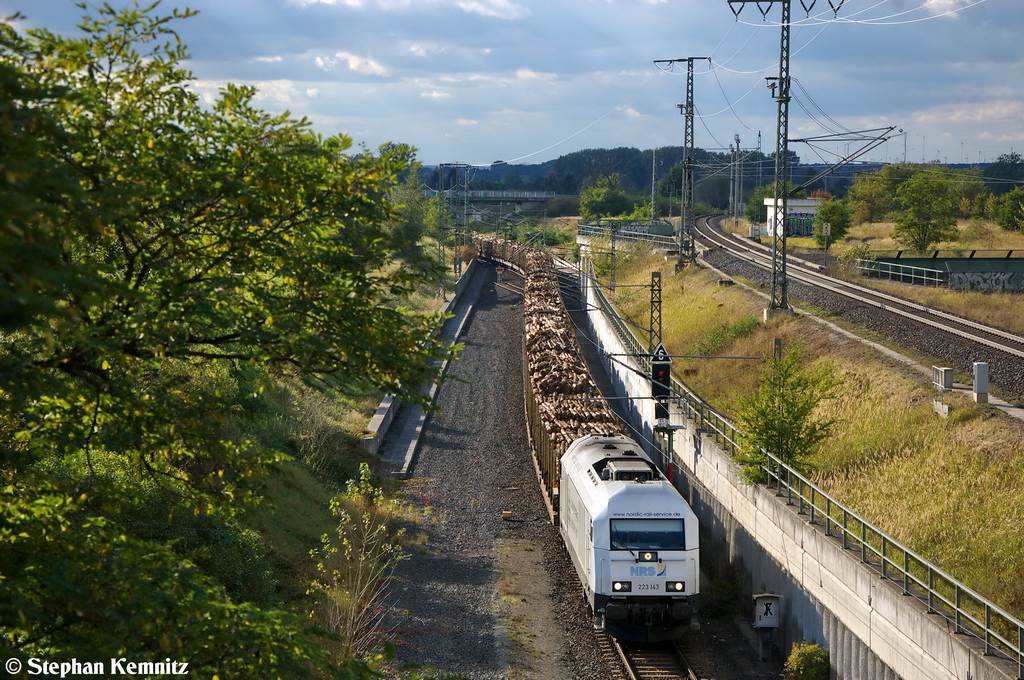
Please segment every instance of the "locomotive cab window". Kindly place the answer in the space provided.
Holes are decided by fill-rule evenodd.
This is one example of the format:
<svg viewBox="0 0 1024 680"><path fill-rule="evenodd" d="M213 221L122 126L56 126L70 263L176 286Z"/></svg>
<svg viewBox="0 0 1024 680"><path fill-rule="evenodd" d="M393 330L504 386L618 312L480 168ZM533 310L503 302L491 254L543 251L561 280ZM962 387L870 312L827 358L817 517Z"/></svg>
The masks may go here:
<svg viewBox="0 0 1024 680"><path fill-rule="evenodd" d="M611 550L685 550L683 519L611 519Z"/></svg>

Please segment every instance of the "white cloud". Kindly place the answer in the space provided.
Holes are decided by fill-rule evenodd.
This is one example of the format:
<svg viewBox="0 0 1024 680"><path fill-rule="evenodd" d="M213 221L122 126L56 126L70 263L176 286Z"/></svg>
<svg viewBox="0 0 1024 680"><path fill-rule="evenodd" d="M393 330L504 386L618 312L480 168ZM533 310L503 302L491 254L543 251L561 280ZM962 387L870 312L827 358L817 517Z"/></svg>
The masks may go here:
<svg viewBox="0 0 1024 680"><path fill-rule="evenodd" d="M456 124L463 126L473 126L478 124L478 121L469 119L458 119Z"/></svg>
<svg viewBox="0 0 1024 680"><path fill-rule="evenodd" d="M311 88L306 90L306 95L310 97L314 97L318 95L320 91L316 88Z"/></svg>
<svg viewBox="0 0 1024 680"><path fill-rule="evenodd" d="M643 114L631 107L628 107L623 110L628 117L636 119L645 118L650 117L645 114Z"/></svg>
<svg viewBox="0 0 1024 680"><path fill-rule="evenodd" d="M430 92L423 92L419 95L423 98L444 99L451 98L453 95L450 93L438 91L432 91Z"/></svg>
<svg viewBox="0 0 1024 680"><path fill-rule="evenodd" d="M337 51L333 58L316 57L315 62L317 66L325 70L329 70L342 61L347 62L348 68L353 71L367 75L387 75L388 72L386 68L378 62L370 58L357 55L344 51Z"/></svg>
<svg viewBox="0 0 1024 680"><path fill-rule="evenodd" d="M942 14L954 11L965 7L970 4L974 0L926 0L924 7L932 14Z"/></svg>
<svg viewBox="0 0 1024 680"><path fill-rule="evenodd" d="M530 10L526 7L507 0L369 0L365 2L361 0L291 0L296 4L303 7L316 4L337 5L342 5L355 8L362 8L369 4L373 4L379 9L385 11L393 11L435 5L454 6L468 13L475 13L484 16L508 20L517 19L531 15Z"/></svg>
<svg viewBox="0 0 1024 680"><path fill-rule="evenodd" d="M255 57L255 61L267 63L274 63L281 62L284 58L281 56L274 56L270 57Z"/></svg>
<svg viewBox="0 0 1024 680"><path fill-rule="evenodd" d="M935 123L951 123L993 121L1024 120L1024 102L1017 101L998 100L986 102L949 104L933 107L923 111L917 112L912 116L915 122L928 124Z"/></svg>
<svg viewBox="0 0 1024 680"><path fill-rule="evenodd" d="M515 72L518 80L544 80L548 81L556 79L557 75L553 73L549 73L535 72L529 69L521 69Z"/></svg>
<svg viewBox="0 0 1024 680"><path fill-rule="evenodd" d="M302 98L302 93L296 88L291 80L275 80L271 81L259 81L252 84L257 88L257 92L255 96L255 100L269 100L281 104L290 104L294 102L295 98Z"/></svg>
<svg viewBox="0 0 1024 680"><path fill-rule="evenodd" d="M504 0L457 0L455 5L467 12L508 20L521 18L530 14L529 8Z"/></svg>

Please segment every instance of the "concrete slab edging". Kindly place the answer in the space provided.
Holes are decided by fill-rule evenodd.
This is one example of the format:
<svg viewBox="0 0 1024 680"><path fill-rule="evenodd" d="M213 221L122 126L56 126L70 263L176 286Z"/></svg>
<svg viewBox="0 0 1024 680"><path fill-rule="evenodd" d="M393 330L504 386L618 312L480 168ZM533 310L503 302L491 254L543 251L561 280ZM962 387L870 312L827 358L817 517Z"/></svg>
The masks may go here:
<svg viewBox="0 0 1024 680"><path fill-rule="evenodd" d="M446 320L442 328L442 339L450 343L455 343L461 334L480 293L486 273L482 265L474 260L460 279L454 295L440 308L443 313L451 311L452 317ZM380 459L393 467L391 475L395 477L408 477L428 414L421 405L408 405L409 413L404 425L387 452ZM422 389L422 393L428 395L430 402L434 400L441 381L448 367L449 362L444 360L441 364L438 380ZM383 439L388 433L386 429L374 431L378 449ZM397 412L398 399L392 399ZM378 411L385 406L383 400Z"/></svg>

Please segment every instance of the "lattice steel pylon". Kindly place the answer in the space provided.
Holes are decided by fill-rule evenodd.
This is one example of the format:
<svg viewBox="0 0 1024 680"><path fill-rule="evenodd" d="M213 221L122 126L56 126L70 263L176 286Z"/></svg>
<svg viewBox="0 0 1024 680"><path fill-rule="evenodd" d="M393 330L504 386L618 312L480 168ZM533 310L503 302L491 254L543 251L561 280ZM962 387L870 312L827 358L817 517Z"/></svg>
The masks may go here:
<svg viewBox="0 0 1024 680"><path fill-rule="evenodd" d="M655 60L655 64L666 63L687 62L686 102L677 106L685 117L684 132L684 146L681 218L681 227L679 231L677 269L695 261L695 250L693 237L695 229L694 194L694 142L693 61L706 60L710 61L710 57L691 57L683 59Z"/></svg>
<svg viewBox="0 0 1024 680"><path fill-rule="evenodd" d="M651 271L650 300L650 319L649 342L649 352L653 353L655 348L662 342L662 297L661 274L659 271Z"/></svg>
<svg viewBox="0 0 1024 680"><path fill-rule="evenodd" d="M786 238L788 195L787 181L789 169L788 130L789 125L791 0L728 0L730 8L737 18L744 5L754 3L765 18L775 3L779 2L782 9L779 66L778 77L767 79L777 103L777 124L774 193L774 203L771 208L773 233L771 294L768 312L789 310L787 289L788 285L786 270ZM800 0L801 5L809 16L818 0ZM846 0L829 0L829 4L836 15Z"/></svg>

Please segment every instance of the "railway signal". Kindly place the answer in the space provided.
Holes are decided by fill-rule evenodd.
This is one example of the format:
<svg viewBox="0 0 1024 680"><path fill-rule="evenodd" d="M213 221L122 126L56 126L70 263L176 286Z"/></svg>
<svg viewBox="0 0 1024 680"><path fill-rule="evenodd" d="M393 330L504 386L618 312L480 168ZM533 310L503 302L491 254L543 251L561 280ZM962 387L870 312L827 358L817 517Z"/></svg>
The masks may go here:
<svg viewBox="0 0 1024 680"><path fill-rule="evenodd" d="M667 402L671 394L671 379L670 368L672 360L663 344L659 343L651 355L651 387L652 395L656 401L655 412L655 419L667 419L669 416Z"/></svg>

